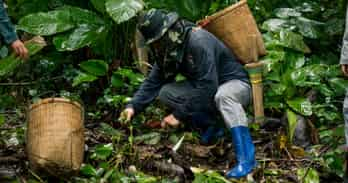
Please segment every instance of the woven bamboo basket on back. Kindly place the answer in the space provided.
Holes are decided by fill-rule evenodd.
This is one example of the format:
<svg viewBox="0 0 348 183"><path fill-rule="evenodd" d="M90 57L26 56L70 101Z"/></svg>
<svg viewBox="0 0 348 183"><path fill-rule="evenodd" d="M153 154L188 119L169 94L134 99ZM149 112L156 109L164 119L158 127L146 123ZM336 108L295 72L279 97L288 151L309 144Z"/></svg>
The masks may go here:
<svg viewBox="0 0 348 183"><path fill-rule="evenodd" d="M200 21L197 23L213 34L225 43L225 45L229 47L242 63L247 64L247 63L256 62L252 52L255 51L257 52L258 56L262 56L266 54L266 52L263 41L262 36L258 28L255 20L249 8L246 0L241 0L241 1ZM253 37L256 37L256 40L253 40ZM255 49L255 44L257 45Z"/></svg>
<svg viewBox="0 0 348 183"><path fill-rule="evenodd" d="M61 173L62 174L72 173L78 171L83 161L84 145L83 107L79 103L63 98L48 98L39 101L29 107L27 135L27 151L31 167L35 170L43 170L53 174Z"/></svg>

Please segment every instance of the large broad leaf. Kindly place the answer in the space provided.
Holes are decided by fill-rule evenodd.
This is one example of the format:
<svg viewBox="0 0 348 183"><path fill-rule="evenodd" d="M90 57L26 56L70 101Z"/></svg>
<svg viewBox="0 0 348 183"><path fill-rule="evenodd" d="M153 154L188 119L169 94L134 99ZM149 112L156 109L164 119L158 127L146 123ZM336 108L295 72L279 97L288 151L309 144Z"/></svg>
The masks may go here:
<svg viewBox="0 0 348 183"><path fill-rule="evenodd" d="M113 148L113 144L111 143L103 145L98 145L95 150L91 157L91 158L101 160L106 160L112 153L114 149Z"/></svg>
<svg viewBox="0 0 348 183"><path fill-rule="evenodd" d="M38 35L48 36L67 31L81 24L98 25L103 25L104 21L98 16L93 12L76 7L66 6L61 9L43 13L42 12L28 15L24 17L20 20L18 24L17 29L33 34Z"/></svg>
<svg viewBox="0 0 348 183"><path fill-rule="evenodd" d="M324 25L326 24L320 22L308 19L303 17L299 17L296 21L296 25L298 28L300 33L305 37L307 37L313 39L318 39L322 33L324 29Z"/></svg>
<svg viewBox="0 0 348 183"><path fill-rule="evenodd" d="M311 51L310 49L305 43L302 36L293 32L285 30L281 30L283 31L280 31L279 38L280 44L285 47L293 49L297 51L299 51L305 53L310 53Z"/></svg>
<svg viewBox="0 0 348 183"><path fill-rule="evenodd" d="M290 69L298 69L304 66L306 59L305 61L305 57L303 53L300 53L288 51L287 53L286 51L286 55L285 60L289 63Z"/></svg>
<svg viewBox="0 0 348 183"><path fill-rule="evenodd" d="M297 86L302 86L300 87L309 86L315 86L320 85L320 83L325 77L327 73L328 68L327 65L321 64L314 64L295 70L293 70L291 74L291 79L293 83Z"/></svg>
<svg viewBox="0 0 348 183"><path fill-rule="evenodd" d="M88 82L92 82L96 80L97 78L96 76L84 73L80 72L82 73L77 74L79 75L75 77L72 85L74 87L80 85L82 83Z"/></svg>
<svg viewBox="0 0 348 183"><path fill-rule="evenodd" d="M303 14L300 12L299 12L296 10L292 8L279 8L275 10L275 13L277 17L282 18L298 17L299 17Z"/></svg>
<svg viewBox="0 0 348 183"><path fill-rule="evenodd" d="M111 80L112 86L116 88L121 88L124 84L124 82L121 76L117 74L113 74Z"/></svg>
<svg viewBox="0 0 348 183"><path fill-rule="evenodd" d="M13 72L14 69L22 63L22 59L19 57L17 57L13 54L10 55L0 60L0 78L12 72ZM38 36L37 36L24 43L29 52L30 57L31 56L34 55L44 48L46 46L46 42L45 41L42 37Z"/></svg>
<svg viewBox="0 0 348 183"><path fill-rule="evenodd" d="M104 26L99 27L91 26L87 24L82 24L71 33L69 34L57 35L59 36L54 37L53 42L55 46L58 51L73 51L81 48L95 43L98 39L98 35L102 34L105 30Z"/></svg>
<svg viewBox="0 0 348 183"><path fill-rule="evenodd" d="M288 28L289 26L287 21L282 19L268 19L270 20L266 20L262 25L262 29L269 31L273 31L274 32L282 30L280 29Z"/></svg>
<svg viewBox="0 0 348 183"><path fill-rule="evenodd" d="M346 88L348 88L348 80L347 80L340 78L333 78L329 80L329 84L331 87L331 88L335 90L336 97L337 96L341 96L345 94L346 92Z"/></svg>
<svg viewBox="0 0 348 183"><path fill-rule="evenodd" d="M107 0L91 0L91 2L96 10L97 10L102 13L105 13L106 12L105 5L105 1Z"/></svg>
<svg viewBox="0 0 348 183"><path fill-rule="evenodd" d="M278 70L277 63L278 63L284 60L285 56L285 51L281 50L282 51L275 50L271 50L273 51L268 51L266 56L262 59L263 64L264 62L264 67L267 72L269 72L273 70Z"/></svg>
<svg viewBox="0 0 348 183"><path fill-rule="evenodd" d="M289 139L292 144L292 142L293 136L297 125L298 119L297 121L297 116L294 112L289 109L287 109L287 113L288 125L289 126L288 129Z"/></svg>
<svg viewBox="0 0 348 183"><path fill-rule="evenodd" d="M154 145L159 143L161 139L161 134L157 132L153 132L151 133L146 134L139 136L135 137L134 140L137 143L143 143L149 145Z"/></svg>
<svg viewBox="0 0 348 183"><path fill-rule="evenodd" d="M127 21L132 18L136 16L136 14L144 8L144 2L141 0L107 0L105 4L106 10L108 13L116 23L121 23Z"/></svg>
<svg viewBox="0 0 348 183"><path fill-rule="evenodd" d="M306 98L295 98L297 99L288 100L286 101L290 108L299 113L305 116L308 116L312 115L312 105L310 101Z"/></svg>
<svg viewBox="0 0 348 183"><path fill-rule="evenodd" d="M75 27L75 24L71 21L69 12L65 10L54 10L56 11L52 11L45 13L37 13L28 15L19 20L18 24L17 29L22 30L31 34L47 36L62 32L64 32L71 29Z"/></svg>
<svg viewBox="0 0 348 183"><path fill-rule="evenodd" d="M69 13L70 17L75 24L83 24L98 25L102 25L104 24L104 20L101 18L95 13L91 11L84 9L83 9L76 7L70 6L66 6L61 9L61 10Z"/></svg>
<svg viewBox="0 0 348 183"><path fill-rule="evenodd" d="M107 74L108 70L108 65L105 61L101 60L87 60L89 61L82 62L80 65L81 68L87 72L95 76L103 76Z"/></svg>

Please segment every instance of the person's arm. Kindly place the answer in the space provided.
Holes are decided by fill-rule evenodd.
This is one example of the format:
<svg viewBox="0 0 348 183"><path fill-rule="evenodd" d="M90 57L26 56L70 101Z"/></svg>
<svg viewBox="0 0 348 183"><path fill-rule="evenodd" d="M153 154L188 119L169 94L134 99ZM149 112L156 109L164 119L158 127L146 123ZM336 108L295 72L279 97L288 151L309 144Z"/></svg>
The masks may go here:
<svg viewBox="0 0 348 183"><path fill-rule="evenodd" d="M4 40L6 44L10 45L13 50L16 54L18 56L22 58L23 59L27 59L29 54L27 49L21 40L19 40L15 31L15 29L8 16L4 6L3 0L0 0L0 33L3 37Z"/></svg>
<svg viewBox="0 0 348 183"><path fill-rule="evenodd" d="M154 65L149 75L146 79L142 84L139 89L135 94L130 102L127 106L126 108L132 108L135 110L135 114L140 112L157 97L161 88L165 82L160 72L160 70L157 64L154 64Z"/></svg>
<svg viewBox="0 0 348 183"><path fill-rule="evenodd" d="M17 40L18 40L18 38L13 25L10 20L5 9L4 5L3 0L0 0L0 32L3 37L5 42L10 45L12 43Z"/></svg>
<svg viewBox="0 0 348 183"><path fill-rule="evenodd" d="M346 15L346 20L345 31L342 44L341 55L340 59L341 69L342 71L345 76L348 76L348 13ZM346 10L348 11L348 9Z"/></svg>

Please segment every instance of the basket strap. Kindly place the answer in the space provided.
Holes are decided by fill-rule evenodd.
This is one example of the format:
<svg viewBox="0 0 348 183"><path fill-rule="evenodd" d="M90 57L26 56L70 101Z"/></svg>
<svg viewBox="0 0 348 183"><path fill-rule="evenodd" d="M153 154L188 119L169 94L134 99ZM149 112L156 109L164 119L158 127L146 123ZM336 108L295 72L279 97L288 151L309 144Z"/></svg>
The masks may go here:
<svg viewBox="0 0 348 183"><path fill-rule="evenodd" d="M199 25L197 26L204 27L211 22L210 21L210 20L206 18L207 19L200 20L197 24Z"/></svg>

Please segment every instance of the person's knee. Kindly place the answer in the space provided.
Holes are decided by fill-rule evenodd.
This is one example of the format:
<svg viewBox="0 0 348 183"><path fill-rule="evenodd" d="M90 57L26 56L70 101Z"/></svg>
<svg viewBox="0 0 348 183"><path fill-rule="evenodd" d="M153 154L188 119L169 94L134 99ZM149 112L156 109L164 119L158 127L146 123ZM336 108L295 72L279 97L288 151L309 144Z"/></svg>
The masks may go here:
<svg viewBox="0 0 348 183"><path fill-rule="evenodd" d="M231 102L237 102L238 104L238 101L234 95L230 95L232 94L227 92L228 91L221 90L217 90L219 91L215 94L214 99L215 103L218 104L228 101Z"/></svg>

